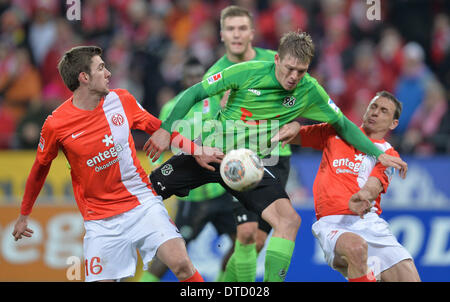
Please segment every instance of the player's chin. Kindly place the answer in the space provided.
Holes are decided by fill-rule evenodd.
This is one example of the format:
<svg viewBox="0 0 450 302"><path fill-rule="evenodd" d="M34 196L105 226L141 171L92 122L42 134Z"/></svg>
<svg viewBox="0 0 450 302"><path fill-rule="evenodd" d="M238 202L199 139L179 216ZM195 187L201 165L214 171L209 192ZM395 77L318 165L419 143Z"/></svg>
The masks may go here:
<svg viewBox="0 0 450 302"><path fill-rule="evenodd" d="M294 84L285 84L283 88L288 91L291 91L295 89L296 85Z"/></svg>
<svg viewBox="0 0 450 302"><path fill-rule="evenodd" d="M242 46L233 46L235 47L231 47L230 52L235 56L242 56L245 52L245 48Z"/></svg>

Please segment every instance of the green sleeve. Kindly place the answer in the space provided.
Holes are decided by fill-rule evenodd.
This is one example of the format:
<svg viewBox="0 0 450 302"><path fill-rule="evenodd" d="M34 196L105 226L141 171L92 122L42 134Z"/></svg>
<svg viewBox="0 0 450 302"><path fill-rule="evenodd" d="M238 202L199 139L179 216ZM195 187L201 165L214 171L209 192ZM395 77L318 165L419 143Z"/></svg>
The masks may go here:
<svg viewBox="0 0 450 302"><path fill-rule="evenodd" d="M383 152L377 148L363 132L353 123L349 119L342 115L342 117L336 122L332 124L333 127L339 135L346 141L357 149L367 154L372 155L378 158Z"/></svg>
<svg viewBox="0 0 450 302"><path fill-rule="evenodd" d="M201 82L199 82L186 90L180 94L176 102L176 103L168 117L165 119L161 125L161 129L162 128L171 133L172 131L172 126L175 121L182 120L190 110L195 103L200 101L208 97L208 95Z"/></svg>
<svg viewBox="0 0 450 302"><path fill-rule="evenodd" d="M161 120L165 120L169 114L172 110L175 104L175 98L169 101L162 107L158 118Z"/></svg>

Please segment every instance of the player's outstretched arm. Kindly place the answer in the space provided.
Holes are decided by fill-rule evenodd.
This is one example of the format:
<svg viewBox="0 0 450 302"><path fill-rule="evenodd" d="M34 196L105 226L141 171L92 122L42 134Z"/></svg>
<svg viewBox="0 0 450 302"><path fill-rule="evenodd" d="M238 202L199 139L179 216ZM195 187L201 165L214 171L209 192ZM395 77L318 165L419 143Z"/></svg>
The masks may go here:
<svg viewBox="0 0 450 302"><path fill-rule="evenodd" d="M51 161L48 165L43 165L36 159L32 167L26 183L24 196L21 207L21 212L19 217L16 223L12 234L16 241L22 238L22 236L31 237L33 232L28 226L28 216L31 212L33 206L41 190L49 171L51 166Z"/></svg>
<svg viewBox="0 0 450 302"><path fill-rule="evenodd" d="M201 82L200 82L183 91L185 92L180 93L172 110L168 117L165 119L160 127L168 132L171 132L173 128L173 124L180 120L184 118L194 104L210 96L203 87Z"/></svg>
<svg viewBox="0 0 450 302"><path fill-rule="evenodd" d="M395 157L384 153L375 146L365 134L353 123L344 116L342 116L339 120L332 125L338 134L346 141L357 149L367 154L375 156L384 166L388 167L392 167L399 170L401 178L405 178L406 176L408 167L406 163L400 158Z"/></svg>

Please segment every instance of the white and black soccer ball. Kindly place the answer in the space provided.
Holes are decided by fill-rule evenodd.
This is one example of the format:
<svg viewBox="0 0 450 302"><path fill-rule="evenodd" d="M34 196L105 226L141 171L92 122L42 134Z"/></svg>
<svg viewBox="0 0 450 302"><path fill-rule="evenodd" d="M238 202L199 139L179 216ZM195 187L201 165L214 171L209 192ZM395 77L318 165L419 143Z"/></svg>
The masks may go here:
<svg viewBox="0 0 450 302"><path fill-rule="evenodd" d="M240 149L232 150L225 155L220 166L220 173L223 180L230 188L236 191L246 191L256 187L264 176L264 166L262 160L258 157L256 153L248 149L242 148Z"/></svg>

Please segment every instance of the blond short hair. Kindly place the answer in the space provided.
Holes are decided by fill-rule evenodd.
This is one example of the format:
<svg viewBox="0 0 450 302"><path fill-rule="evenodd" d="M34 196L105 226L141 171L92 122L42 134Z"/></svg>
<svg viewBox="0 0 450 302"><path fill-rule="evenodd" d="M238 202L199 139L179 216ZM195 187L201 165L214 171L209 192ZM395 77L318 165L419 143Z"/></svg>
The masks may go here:
<svg viewBox="0 0 450 302"><path fill-rule="evenodd" d="M280 42L278 49L278 54L282 60L288 54L298 59L303 63L310 64L314 55L315 49L314 44L310 35L305 32L297 31L292 31L285 34L281 37Z"/></svg>
<svg viewBox="0 0 450 302"><path fill-rule="evenodd" d="M230 5L232 6L228 6L221 11L220 20L220 25L222 30L224 26L224 20L229 17L240 17L244 16L249 18L251 26L251 28L254 28L253 16L251 12L244 8L234 5Z"/></svg>

